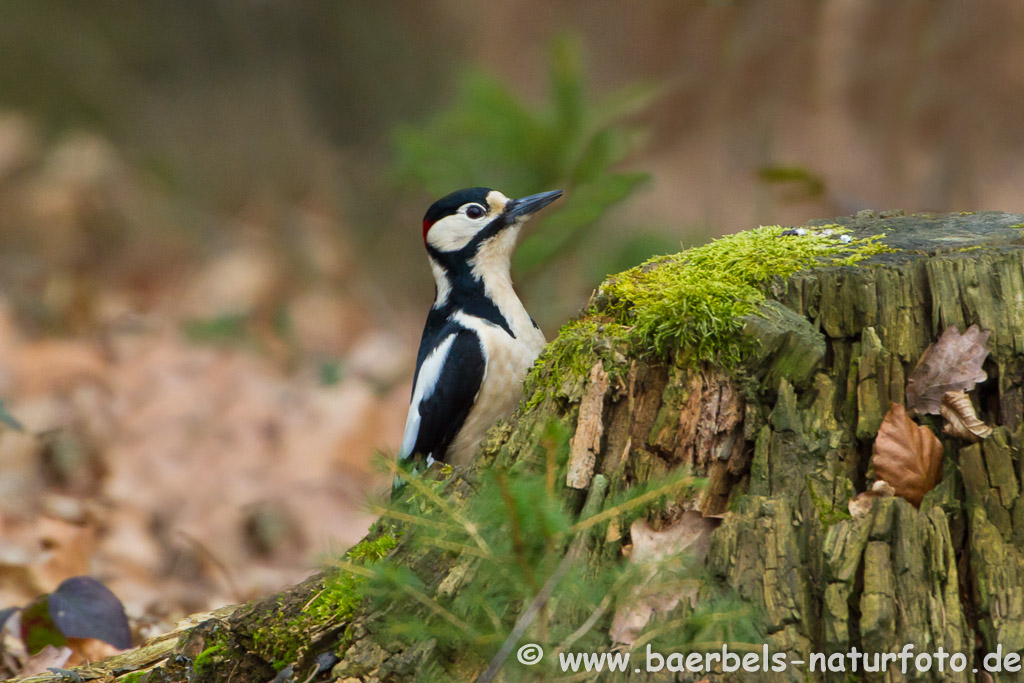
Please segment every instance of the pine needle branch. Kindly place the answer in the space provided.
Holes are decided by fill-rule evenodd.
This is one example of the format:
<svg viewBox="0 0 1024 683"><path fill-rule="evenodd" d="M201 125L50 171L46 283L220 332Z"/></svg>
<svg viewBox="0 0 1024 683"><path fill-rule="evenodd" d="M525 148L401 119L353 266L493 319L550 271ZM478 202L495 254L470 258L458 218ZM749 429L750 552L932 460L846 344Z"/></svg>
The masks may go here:
<svg viewBox="0 0 1024 683"><path fill-rule="evenodd" d="M693 477L685 477L618 504L592 516L588 517L573 525L569 530L569 534L576 534L586 530L598 524L613 518L629 510L646 504L676 489L692 485L697 479Z"/></svg>
<svg viewBox="0 0 1024 683"><path fill-rule="evenodd" d="M446 501L422 482L420 478L405 471L394 462L385 458L384 463L395 475L400 477L441 509L446 514L457 522L473 539L481 550L489 556L493 553L479 532L476 525L462 516Z"/></svg>

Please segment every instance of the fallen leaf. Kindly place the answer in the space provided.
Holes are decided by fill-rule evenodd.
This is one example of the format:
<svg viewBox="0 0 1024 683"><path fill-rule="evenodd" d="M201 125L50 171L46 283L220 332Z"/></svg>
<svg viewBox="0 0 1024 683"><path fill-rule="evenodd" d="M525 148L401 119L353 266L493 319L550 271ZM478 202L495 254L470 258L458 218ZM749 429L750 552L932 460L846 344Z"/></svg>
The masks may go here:
<svg viewBox="0 0 1024 683"><path fill-rule="evenodd" d="M889 497L895 495L895 491L892 486L882 479L875 481L869 490L859 494L848 502L848 508L851 515L854 519L860 518L866 516L876 498Z"/></svg>
<svg viewBox="0 0 1024 683"><path fill-rule="evenodd" d="M62 634L68 638L99 639L119 649L128 649L132 643L130 628L121 602L111 591L98 581L88 576L79 576L65 580L49 597L48 607L50 616Z"/></svg>
<svg viewBox="0 0 1024 683"><path fill-rule="evenodd" d="M27 659L18 674L21 676L32 676L49 673L49 668L59 668L64 666L68 661L72 655L71 649L66 647L56 647L52 645L47 645L37 653Z"/></svg>
<svg viewBox="0 0 1024 683"><path fill-rule="evenodd" d="M102 387L107 385L109 373L109 364L92 344L80 341L47 339L19 346L11 366L15 369L8 390L10 394L22 397L62 392L67 393L80 384L95 384Z"/></svg>
<svg viewBox="0 0 1024 683"><path fill-rule="evenodd" d="M926 493L936 486L941 479L943 452L942 445L929 427L916 425L902 406L893 402L880 427L873 446L872 466L876 476L891 485L897 495L918 506Z"/></svg>
<svg viewBox="0 0 1024 683"><path fill-rule="evenodd" d="M971 325L962 336L953 325L947 328L938 341L930 345L921 356L908 381L906 390L907 408L912 413L939 414L943 394L952 391L970 391L978 383L988 378L981 366L989 353L986 344L991 331L982 331L975 325Z"/></svg>
<svg viewBox="0 0 1024 683"><path fill-rule="evenodd" d="M72 656L68 662L72 667L89 662L96 662L110 657L123 651L115 646L97 638L78 638L68 637L66 646L72 651Z"/></svg>
<svg viewBox="0 0 1024 683"><path fill-rule="evenodd" d="M943 432L972 443L988 438L992 433L993 429L977 417L973 404L967 394L961 391L950 391L943 394L940 410L942 416L946 421Z"/></svg>
<svg viewBox="0 0 1024 683"><path fill-rule="evenodd" d="M696 597L696 588L683 588L677 580L659 584L656 581L661 563L679 556L684 551L689 551L687 557L699 562L703 561L708 549L711 532L720 524L720 520L703 517L698 511L687 511L679 520L662 530L653 530L644 518L635 520L630 528L632 547L629 557L630 564L644 567L644 578L637 582L629 596L617 605L609 633L615 643L632 644L640 635L655 612L666 612L675 608L684 596L692 600Z"/></svg>

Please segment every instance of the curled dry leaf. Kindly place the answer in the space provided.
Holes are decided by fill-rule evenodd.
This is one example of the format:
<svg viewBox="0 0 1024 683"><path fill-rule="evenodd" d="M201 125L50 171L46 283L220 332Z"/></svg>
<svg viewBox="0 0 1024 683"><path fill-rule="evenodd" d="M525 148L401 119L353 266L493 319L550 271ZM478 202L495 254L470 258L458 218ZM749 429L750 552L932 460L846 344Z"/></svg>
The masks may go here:
<svg viewBox="0 0 1024 683"><path fill-rule="evenodd" d="M969 442L975 443L990 436L994 430L977 417L971 399L964 391L950 391L943 394L940 410L942 417L947 421L942 430L946 433Z"/></svg>
<svg viewBox="0 0 1024 683"><path fill-rule="evenodd" d="M876 477L890 484L897 495L918 506L926 493L936 486L941 479L943 452L942 446L935 434L927 427L918 425L908 416L903 406L893 403L881 424L873 446L872 464Z"/></svg>
<svg viewBox="0 0 1024 683"><path fill-rule="evenodd" d="M720 523L720 519L705 518L697 511L687 511L679 520L664 529L656 531L642 518L635 520L629 529L632 542L629 563L645 567L644 578L636 584L631 594L617 605L610 632L613 642L632 644L641 633L655 612L669 611L675 608L683 597L694 599L696 595L696 588L685 588L677 581L658 582L660 564L688 550L690 558L702 561L708 550L710 534Z"/></svg>
<svg viewBox="0 0 1024 683"><path fill-rule="evenodd" d="M943 394L953 391L970 391L978 383L984 381L987 377L982 365L989 352L986 344L991 331L982 331L975 325L971 325L962 336L953 325L947 328L938 341L930 345L921 356L908 381L906 392L907 407L910 411L925 414L939 414Z"/></svg>
<svg viewBox="0 0 1024 683"><path fill-rule="evenodd" d="M880 478L874 482L871 488L867 491L859 494L848 502L848 508L851 515L854 519L864 517L869 511L875 498L890 497L896 494L892 486Z"/></svg>

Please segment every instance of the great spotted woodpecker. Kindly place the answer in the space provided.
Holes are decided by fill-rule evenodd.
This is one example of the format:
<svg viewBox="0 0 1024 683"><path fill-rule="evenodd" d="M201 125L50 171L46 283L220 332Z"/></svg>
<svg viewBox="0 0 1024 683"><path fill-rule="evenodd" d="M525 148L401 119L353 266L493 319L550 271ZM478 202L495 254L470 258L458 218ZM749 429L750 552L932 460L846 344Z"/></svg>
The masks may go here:
<svg viewBox="0 0 1024 683"><path fill-rule="evenodd" d="M523 223L534 213L561 196L562 191L551 191L512 200L496 190L478 187L459 190L439 199L427 211L423 220L423 236L436 287L435 299L428 315L417 358L413 390L398 461L404 466L441 461L460 466L469 462L487 429L497 420L511 413L519 401L524 377L545 344L544 336L517 296L510 277L510 258Z"/></svg>

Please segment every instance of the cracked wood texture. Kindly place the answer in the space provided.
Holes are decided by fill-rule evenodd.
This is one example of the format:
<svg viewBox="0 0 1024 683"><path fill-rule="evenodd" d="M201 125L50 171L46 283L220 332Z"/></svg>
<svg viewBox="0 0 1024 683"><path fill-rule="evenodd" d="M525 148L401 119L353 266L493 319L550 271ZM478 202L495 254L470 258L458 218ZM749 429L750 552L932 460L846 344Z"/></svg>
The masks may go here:
<svg viewBox="0 0 1024 683"><path fill-rule="evenodd" d="M706 561L708 581L730 588L761 609L770 649L805 661L811 652L894 652L911 642L919 652L963 652L970 662L964 674L920 673L909 679L969 681L983 653L1024 651L1024 459L1021 455L1024 357L1024 216L998 213L905 216L864 212L837 221L858 237L885 233L883 242L895 250L849 266L818 267L773 283L761 311L746 321L745 333L759 339L759 349L740 372L627 355L605 391L595 472L608 479L612 492L686 465L709 480L697 499L678 502L683 507L724 516L712 537ZM918 418L938 434L945 447L944 477L917 509L901 499L878 499L867 516L850 520L846 503L867 485L872 442L890 401L903 402L907 377L925 348L952 324L962 331L973 323L991 332L987 380L974 391L981 419L996 428L988 439L970 446L943 434L938 417ZM331 619L308 630L295 653L297 680L303 680L320 654L332 652L339 662L311 680L405 681L430 668L456 680L471 680L487 666L425 642L412 647L391 640L384 627L384 616L364 604L349 618ZM267 600L209 620L183 634L172 653L155 660L150 681L270 680L274 674L255 637L260 625L295 617L324 587L320 576ZM551 383L550 395L493 430L474 469L540 457L552 418L574 428L591 381L587 377ZM415 566L429 593L451 595L472 578L472 559L441 551L426 553L399 544L388 560ZM602 526L587 553L593 569L622 561L627 532L613 523ZM770 681L849 680L845 673L823 678L795 666L783 673L758 675ZM99 664L82 673L84 679L125 680L126 672ZM473 494L471 485L457 476L446 491L455 506ZM211 641L224 646L200 668L194 663ZM857 673L858 681L905 680L891 671L887 674ZM510 660L507 681L529 675ZM742 674L711 674L712 680L754 680ZM583 619L569 608L550 618ZM593 396L583 421L593 420ZM391 609L424 609L411 603Z"/></svg>

